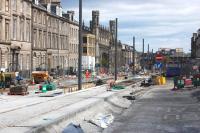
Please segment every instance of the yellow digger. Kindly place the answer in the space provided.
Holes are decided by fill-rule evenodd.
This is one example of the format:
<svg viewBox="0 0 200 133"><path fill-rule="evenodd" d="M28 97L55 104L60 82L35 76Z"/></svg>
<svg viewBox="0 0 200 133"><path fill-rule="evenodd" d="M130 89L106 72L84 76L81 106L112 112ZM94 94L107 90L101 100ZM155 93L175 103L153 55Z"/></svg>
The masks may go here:
<svg viewBox="0 0 200 133"><path fill-rule="evenodd" d="M33 71L32 74L32 78L33 78L35 83L38 84L42 82L44 82L48 79L49 75L47 71Z"/></svg>

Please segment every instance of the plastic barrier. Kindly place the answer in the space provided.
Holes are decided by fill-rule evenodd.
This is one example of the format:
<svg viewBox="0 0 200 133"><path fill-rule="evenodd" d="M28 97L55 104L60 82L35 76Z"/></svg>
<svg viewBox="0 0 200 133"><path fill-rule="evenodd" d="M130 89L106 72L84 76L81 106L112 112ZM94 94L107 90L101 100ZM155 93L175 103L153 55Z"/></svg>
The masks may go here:
<svg viewBox="0 0 200 133"><path fill-rule="evenodd" d="M184 84L184 80L180 79L181 80L178 80L177 88L180 89L180 88L184 88L185 87Z"/></svg>
<svg viewBox="0 0 200 133"><path fill-rule="evenodd" d="M161 83L161 85L165 85L166 83L166 77L160 77Z"/></svg>
<svg viewBox="0 0 200 133"><path fill-rule="evenodd" d="M190 79L185 79L184 84L186 85L184 86L188 86L192 85L192 80Z"/></svg>
<svg viewBox="0 0 200 133"><path fill-rule="evenodd" d="M121 90L126 88L122 86L116 86L118 85L112 87L113 90Z"/></svg>
<svg viewBox="0 0 200 133"><path fill-rule="evenodd" d="M157 76L156 81L157 85L162 85L161 82L161 77L159 76Z"/></svg>
<svg viewBox="0 0 200 133"><path fill-rule="evenodd" d="M43 85L42 88L42 93L46 93L47 91L47 85Z"/></svg>

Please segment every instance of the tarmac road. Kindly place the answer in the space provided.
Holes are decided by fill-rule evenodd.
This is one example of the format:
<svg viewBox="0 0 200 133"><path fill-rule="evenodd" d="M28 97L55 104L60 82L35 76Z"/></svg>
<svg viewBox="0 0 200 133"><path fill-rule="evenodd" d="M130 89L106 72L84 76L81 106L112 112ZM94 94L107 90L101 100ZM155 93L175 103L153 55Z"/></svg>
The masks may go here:
<svg viewBox="0 0 200 133"><path fill-rule="evenodd" d="M196 89L180 91L171 91L172 85L170 85L157 87L150 90L132 105L132 107L127 110L123 115L115 119L115 122L108 129L104 130L104 133L200 133L200 106L199 102L200 98L200 88Z"/></svg>

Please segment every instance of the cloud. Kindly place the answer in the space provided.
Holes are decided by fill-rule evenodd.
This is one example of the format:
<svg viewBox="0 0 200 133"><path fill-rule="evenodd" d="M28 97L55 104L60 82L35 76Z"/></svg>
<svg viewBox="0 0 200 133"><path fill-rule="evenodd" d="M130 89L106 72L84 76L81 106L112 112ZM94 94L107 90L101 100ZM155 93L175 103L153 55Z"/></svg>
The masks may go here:
<svg viewBox="0 0 200 133"><path fill-rule="evenodd" d="M88 23L91 18L92 10L100 10L100 22L105 25L108 25L109 20L112 19L119 18L119 37L122 42L129 43L131 44L131 40L133 35L137 36L139 46L143 37L155 50L162 46L169 47L183 47L187 53L190 49L190 39L193 32L196 32L200 25L200 14L198 13L200 9L200 0L181 0L183 1L167 0L163 1L159 0L101 0L83 0L83 17L85 22ZM76 10L76 16L78 19L78 1L70 0L62 0L62 3L64 10Z"/></svg>

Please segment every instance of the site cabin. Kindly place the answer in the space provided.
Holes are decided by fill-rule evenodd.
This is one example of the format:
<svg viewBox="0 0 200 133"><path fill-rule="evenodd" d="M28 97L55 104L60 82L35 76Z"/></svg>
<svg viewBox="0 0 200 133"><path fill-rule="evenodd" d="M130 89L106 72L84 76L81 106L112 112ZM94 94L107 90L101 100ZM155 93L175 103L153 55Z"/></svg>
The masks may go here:
<svg viewBox="0 0 200 133"><path fill-rule="evenodd" d="M43 82L48 79L49 75L47 71L33 71L32 74L32 78L34 79L35 83L39 84L39 83Z"/></svg>

